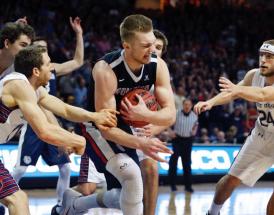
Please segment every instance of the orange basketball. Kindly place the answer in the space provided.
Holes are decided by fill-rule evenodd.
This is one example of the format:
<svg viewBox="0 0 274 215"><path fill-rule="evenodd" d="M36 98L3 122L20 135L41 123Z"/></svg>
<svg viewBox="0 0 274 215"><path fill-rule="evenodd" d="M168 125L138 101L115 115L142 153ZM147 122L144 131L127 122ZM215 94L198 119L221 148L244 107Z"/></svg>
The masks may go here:
<svg viewBox="0 0 274 215"><path fill-rule="evenodd" d="M126 98L130 101L132 105L137 105L139 101L136 95L137 94L141 96L149 110L153 111L157 111L159 107L159 104L158 104L154 95L148 91L143 89L138 88L129 92L123 97L121 101L122 101ZM141 121L134 121L124 120L127 124L132 126L135 127L142 127L150 123L147 122ZM120 107L121 109L121 104Z"/></svg>

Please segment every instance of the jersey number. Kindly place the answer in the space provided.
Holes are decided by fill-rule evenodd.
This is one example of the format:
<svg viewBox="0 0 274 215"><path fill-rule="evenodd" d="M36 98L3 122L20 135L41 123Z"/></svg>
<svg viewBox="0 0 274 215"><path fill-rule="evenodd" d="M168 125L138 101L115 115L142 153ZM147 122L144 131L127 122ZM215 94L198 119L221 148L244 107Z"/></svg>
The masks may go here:
<svg viewBox="0 0 274 215"><path fill-rule="evenodd" d="M269 124L271 124L271 122L274 127L274 121L272 116L270 112L267 112L267 113L261 110L258 111L260 115L259 118L259 120L262 126L268 127L268 123Z"/></svg>

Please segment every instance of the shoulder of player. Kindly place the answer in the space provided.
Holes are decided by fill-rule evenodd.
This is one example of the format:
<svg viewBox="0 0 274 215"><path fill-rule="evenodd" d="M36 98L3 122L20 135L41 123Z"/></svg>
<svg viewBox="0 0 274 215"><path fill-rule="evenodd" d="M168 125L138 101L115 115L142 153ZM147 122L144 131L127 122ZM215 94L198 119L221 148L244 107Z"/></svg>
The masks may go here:
<svg viewBox="0 0 274 215"><path fill-rule="evenodd" d="M258 70L258 68L254 68L256 69L252 69L247 72L243 80L242 85L246 86L250 86L252 84L252 80L255 74Z"/></svg>
<svg viewBox="0 0 274 215"><path fill-rule="evenodd" d="M109 64L105 61L103 60L101 60L97 62L94 66L92 72L92 76L93 74L94 79L99 78L104 78L104 77L108 78L112 77L116 77L112 69Z"/></svg>
<svg viewBox="0 0 274 215"><path fill-rule="evenodd" d="M10 95L15 99L21 99L19 100L30 97L36 94L34 90L30 84L24 80L18 79L12 79L14 80L6 81L8 82L4 85L4 89L6 93Z"/></svg>

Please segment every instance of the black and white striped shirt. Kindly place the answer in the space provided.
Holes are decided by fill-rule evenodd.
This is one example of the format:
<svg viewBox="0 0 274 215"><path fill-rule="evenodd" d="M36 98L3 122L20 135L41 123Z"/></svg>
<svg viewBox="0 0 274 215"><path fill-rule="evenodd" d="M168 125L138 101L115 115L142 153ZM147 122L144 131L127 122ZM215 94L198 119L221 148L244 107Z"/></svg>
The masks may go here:
<svg viewBox="0 0 274 215"><path fill-rule="evenodd" d="M182 110L180 109L178 109L176 115L176 121L174 126L174 130L176 134L182 137L191 137L193 128L198 125L198 118L196 114L192 111L191 110L189 114L184 114Z"/></svg>

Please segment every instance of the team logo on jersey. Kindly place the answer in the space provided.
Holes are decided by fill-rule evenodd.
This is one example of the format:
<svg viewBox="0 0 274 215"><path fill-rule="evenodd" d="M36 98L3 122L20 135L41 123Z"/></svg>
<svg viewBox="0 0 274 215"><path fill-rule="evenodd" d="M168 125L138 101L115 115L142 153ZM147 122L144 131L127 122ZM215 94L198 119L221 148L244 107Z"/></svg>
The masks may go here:
<svg viewBox="0 0 274 215"><path fill-rule="evenodd" d="M147 75L145 75L144 81L149 81L149 76Z"/></svg>
<svg viewBox="0 0 274 215"><path fill-rule="evenodd" d="M31 158L30 156L24 156L23 160L25 164L30 164L32 159Z"/></svg>

